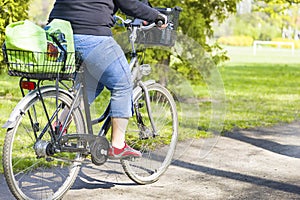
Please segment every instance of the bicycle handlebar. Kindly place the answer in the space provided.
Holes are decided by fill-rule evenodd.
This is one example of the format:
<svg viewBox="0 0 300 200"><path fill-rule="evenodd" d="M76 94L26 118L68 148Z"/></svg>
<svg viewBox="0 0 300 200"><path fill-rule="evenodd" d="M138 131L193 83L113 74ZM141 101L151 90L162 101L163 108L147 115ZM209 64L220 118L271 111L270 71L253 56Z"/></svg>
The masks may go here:
<svg viewBox="0 0 300 200"><path fill-rule="evenodd" d="M155 27L160 28L167 28L167 27L171 28L173 27L173 24L171 23L167 23L167 26L165 27L163 27L164 23L162 20L158 20L156 23L152 23L145 25L145 21L141 19L136 19L132 20L128 19L124 20L122 17L118 16L114 16L115 20L115 23L118 25L126 27L130 32L130 33L129 37L132 48L133 55L137 54L136 53L135 46L135 42L137 38L137 31L146 31L150 30ZM122 21L120 22L122 23L117 23L118 20Z"/></svg>
<svg viewBox="0 0 300 200"><path fill-rule="evenodd" d="M115 20L115 21L120 20L121 22L121 24L119 24L115 23L118 25L124 25L126 27L138 27L138 29L143 30L148 30L154 27L162 27L163 23L164 24L162 20L160 20L156 23L153 23L145 25L144 23L145 21L141 19L134 19L133 21L129 19L124 20L122 17L116 15L114 16Z"/></svg>

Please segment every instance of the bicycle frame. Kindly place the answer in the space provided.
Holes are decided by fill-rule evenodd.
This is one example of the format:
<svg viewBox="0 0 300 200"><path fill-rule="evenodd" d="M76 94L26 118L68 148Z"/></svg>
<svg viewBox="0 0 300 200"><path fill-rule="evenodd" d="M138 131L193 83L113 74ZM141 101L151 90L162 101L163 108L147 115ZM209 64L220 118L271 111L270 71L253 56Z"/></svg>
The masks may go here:
<svg viewBox="0 0 300 200"><path fill-rule="evenodd" d="M90 108L88 101L86 87L84 77L84 68L82 65L77 72L76 77L76 82L73 86L73 94L65 90L61 90L59 87L59 83L60 83L67 87L63 82L56 79L55 86L57 92L56 103L56 111L50 116L47 111L42 95L43 91L53 89L53 86L40 86L43 80L38 80L37 84L34 82L34 87L29 89L28 98L20 103L20 108L24 104L30 101L30 99L37 95L40 99L42 103L48 122L47 124L39 134L37 126L31 116L31 113L28 111L29 118L37 141L41 140L46 132L50 129L51 139L54 144L62 144L67 139L63 135L63 131L67 127L69 119L71 121L72 110L83 102L83 107L85 114L85 133L72 134L73 138L88 137L90 142L94 137L93 125L104 122L97 136L106 136L111 124L111 119L109 116L110 103L107 107L102 115L96 119L92 119ZM140 81L144 75L142 67L139 64L137 53L135 47L136 32L140 26L134 25L127 28L131 31L130 40L132 49L131 54L131 58L129 65L132 74L132 78L134 85L133 96L136 92L143 91L144 95L145 95L146 107L152 128L153 137L157 136L157 132L151 112L150 101L148 93L147 86L155 83L155 81L151 80L144 82ZM58 114L61 109L64 109L64 105L58 105L58 92L64 92L73 98L73 101L66 116L61 129L52 127L52 123L56 118L58 121ZM12 128L18 116L16 112L12 112L16 115L11 116L7 123L2 127L7 128ZM136 117L140 127L144 126L141 116L138 112L138 108L135 106ZM20 87L23 97L25 93L21 85L24 78L20 78ZM16 109L18 109L17 105Z"/></svg>

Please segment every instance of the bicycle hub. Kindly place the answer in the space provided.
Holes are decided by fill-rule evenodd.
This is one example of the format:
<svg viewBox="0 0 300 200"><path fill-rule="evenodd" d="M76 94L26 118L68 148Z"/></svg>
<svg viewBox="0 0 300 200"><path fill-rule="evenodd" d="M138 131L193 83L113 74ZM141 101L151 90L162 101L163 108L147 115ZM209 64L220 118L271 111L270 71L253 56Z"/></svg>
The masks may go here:
<svg viewBox="0 0 300 200"><path fill-rule="evenodd" d="M36 142L34 146L34 149L38 158L49 156L55 155L54 154L55 152L53 146L50 142L41 140L40 140Z"/></svg>

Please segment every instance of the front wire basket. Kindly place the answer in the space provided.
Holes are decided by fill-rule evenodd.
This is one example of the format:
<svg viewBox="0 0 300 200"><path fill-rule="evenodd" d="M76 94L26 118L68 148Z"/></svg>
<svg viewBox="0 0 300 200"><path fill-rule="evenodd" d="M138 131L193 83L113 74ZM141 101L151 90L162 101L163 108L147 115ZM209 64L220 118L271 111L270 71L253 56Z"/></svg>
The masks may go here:
<svg viewBox="0 0 300 200"><path fill-rule="evenodd" d="M179 19L179 15L182 10L179 6L174 8L156 8L157 10L168 17L168 22L169 26L164 29L159 29L156 27L152 28L148 30L141 30L137 32L137 36L136 43L141 44L147 45L164 46L174 46L176 39L176 31L178 27Z"/></svg>
<svg viewBox="0 0 300 200"><path fill-rule="evenodd" d="M53 53L45 52L34 52L30 51L18 50L6 49L4 46L3 50L4 60L8 67L8 74L11 76L16 76L28 78L32 79L47 80L52 80L58 78L61 80L69 80L74 78L76 69L80 63L80 57L74 52L68 52L66 56L64 52L57 52Z"/></svg>

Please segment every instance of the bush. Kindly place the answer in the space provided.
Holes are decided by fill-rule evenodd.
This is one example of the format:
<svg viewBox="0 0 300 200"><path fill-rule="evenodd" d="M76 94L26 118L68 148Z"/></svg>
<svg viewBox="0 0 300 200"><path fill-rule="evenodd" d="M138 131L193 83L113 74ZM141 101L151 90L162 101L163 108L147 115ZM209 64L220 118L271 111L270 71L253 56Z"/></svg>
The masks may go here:
<svg viewBox="0 0 300 200"><path fill-rule="evenodd" d="M220 44L234 46L252 46L253 42L253 38L249 36L223 36L225 37L221 37L218 39L218 43Z"/></svg>
<svg viewBox="0 0 300 200"><path fill-rule="evenodd" d="M0 36L0 43L1 47L5 38L4 32L5 34L5 27L9 24L17 21L26 19L27 17L28 16L26 11L28 10L29 2L31 0L7 0L3 1L0 1L0 31L1 35ZM0 59L0 63L2 63L3 59L2 52L1 50ZM1 68L1 64L0 66Z"/></svg>
<svg viewBox="0 0 300 200"><path fill-rule="evenodd" d="M283 38L273 38L272 41L285 42L292 42L294 43L294 47L296 48L300 48L300 40L296 40ZM282 48L291 48L291 46L289 45L281 45ZM272 46L276 47L278 46L274 45Z"/></svg>

